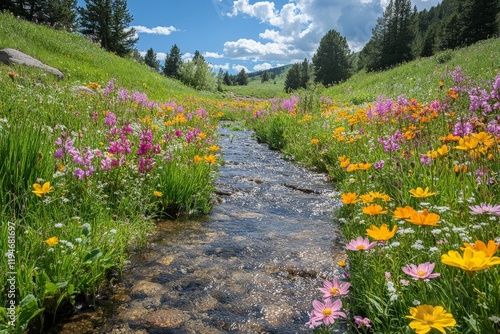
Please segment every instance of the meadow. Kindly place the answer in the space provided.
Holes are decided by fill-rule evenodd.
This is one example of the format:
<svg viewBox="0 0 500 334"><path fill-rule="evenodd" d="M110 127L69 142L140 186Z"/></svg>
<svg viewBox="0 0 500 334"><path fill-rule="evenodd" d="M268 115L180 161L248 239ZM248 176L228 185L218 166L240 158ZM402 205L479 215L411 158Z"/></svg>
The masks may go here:
<svg viewBox="0 0 500 334"><path fill-rule="evenodd" d="M219 119L239 119L255 131L256 138L285 153L287 157L329 175L337 187L344 207L334 214L345 238L346 258L338 263L345 273L342 277L330 277L312 298L310 329L316 333L333 333L338 322L348 322L354 332L363 333L496 333L500 331L499 218L500 214L499 167L500 105L499 40L484 41L469 48L443 53L380 73L359 73L341 85L327 88L315 85L290 95L275 95L258 98L242 89L238 94L255 97L222 99L221 95L197 92L148 69L144 64L110 55L76 34L58 32L0 13L0 46L20 49L63 71L67 77L61 81L41 71L19 66L0 66L0 231L0 247L6 255L0 261L0 333L20 333L50 323L63 308L94 302L98 293L118 279L131 250L141 247L154 230L154 220L184 215L209 213L215 201L213 185L221 159L216 141ZM81 93L73 88L84 85L94 93Z"/></svg>
<svg viewBox="0 0 500 334"><path fill-rule="evenodd" d="M498 40L490 40L448 55L450 63L443 63L440 55L404 65L386 72L368 75L362 73L338 87L325 88L319 87L300 92L286 99L259 101L247 116L247 124L255 130L257 138L275 149L280 149L290 158L328 174L337 186L343 206L336 216L345 238L346 258L337 264L345 270L343 277L332 277L325 281L312 305L309 325L315 333L333 333L338 322L346 318L355 332L364 333L495 333L500 332L500 280L498 248L500 243L499 138L500 82Z"/></svg>

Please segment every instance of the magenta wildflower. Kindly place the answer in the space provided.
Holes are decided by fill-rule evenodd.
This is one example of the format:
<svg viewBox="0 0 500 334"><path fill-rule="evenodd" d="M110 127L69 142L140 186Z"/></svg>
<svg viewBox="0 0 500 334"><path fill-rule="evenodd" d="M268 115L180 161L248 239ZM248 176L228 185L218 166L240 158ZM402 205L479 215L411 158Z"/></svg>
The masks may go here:
<svg viewBox="0 0 500 334"><path fill-rule="evenodd" d="M403 272L411 276L416 280L426 280L438 277L440 276L440 273L431 273L434 269L435 265L435 263L425 262L427 263L422 263L417 266L414 264L410 264L404 267L402 267Z"/></svg>
<svg viewBox="0 0 500 334"><path fill-rule="evenodd" d="M364 239L360 236L356 239L351 240L346 246L346 249L353 251L359 251L368 250L373 248L377 245L376 241L370 243L369 239L368 238L364 238Z"/></svg>
<svg viewBox="0 0 500 334"><path fill-rule="evenodd" d="M325 325L334 324L336 319L340 317L346 318L346 314L340 311L342 308L342 302L338 299L332 302L329 298L324 304L317 300L314 300L312 304L313 306L313 310L311 313L310 324L314 323L316 324L322 321Z"/></svg>
<svg viewBox="0 0 500 334"><path fill-rule="evenodd" d="M319 288L319 289L323 294L323 300L326 300L330 298L348 294L349 293L349 289L351 285L352 284L348 283L341 284L338 278L335 277L332 282L325 280L323 282L323 288Z"/></svg>
<svg viewBox="0 0 500 334"><path fill-rule="evenodd" d="M366 327L367 328L371 328L371 322L369 318L363 318L360 316L354 316L354 320L356 325L360 328Z"/></svg>
<svg viewBox="0 0 500 334"><path fill-rule="evenodd" d="M469 206L470 210L470 214L476 215L485 214L489 214L493 215L500 216L500 205L494 205L486 203L482 203L479 205Z"/></svg>

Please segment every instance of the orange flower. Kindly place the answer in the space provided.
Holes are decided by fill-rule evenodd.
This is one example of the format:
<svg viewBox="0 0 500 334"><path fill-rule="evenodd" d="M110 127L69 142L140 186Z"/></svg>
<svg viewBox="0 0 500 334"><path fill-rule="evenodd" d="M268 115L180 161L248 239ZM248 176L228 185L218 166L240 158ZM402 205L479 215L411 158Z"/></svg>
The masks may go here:
<svg viewBox="0 0 500 334"><path fill-rule="evenodd" d="M476 240L474 244L464 243L465 247L461 247L461 250L465 250L467 248L471 248L476 251L484 251L487 255L488 256L493 256L499 248L499 245L492 240L489 240L487 246L483 241L479 240Z"/></svg>
<svg viewBox="0 0 500 334"><path fill-rule="evenodd" d="M163 193L162 195L162 192L158 191L153 191L153 194L158 197L162 197Z"/></svg>
<svg viewBox="0 0 500 334"><path fill-rule="evenodd" d="M340 162L340 166L343 168L347 168L345 167L349 166L350 162L350 160L348 157L347 159Z"/></svg>
<svg viewBox="0 0 500 334"><path fill-rule="evenodd" d="M425 190L420 187L415 188L417 189L412 189L409 191L412 196L412 197L421 198L426 198L432 196L436 194L436 192L431 192L429 191L429 187L426 187Z"/></svg>
<svg viewBox="0 0 500 334"><path fill-rule="evenodd" d="M367 235L378 241L383 240L385 241L391 239L395 234L397 229L397 225L392 226L394 227L390 231L387 224L383 224L380 228L374 225L370 225L370 229L366 229Z"/></svg>
<svg viewBox="0 0 500 334"><path fill-rule="evenodd" d="M360 202L356 193L347 193L345 194L341 194L341 199L343 203L344 204L348 205L349 204L354 204L358 202Z"/></svg>
<svg viewBox="0 0 500 334"><path fill-rule="evenodd" d="M316 138L315 138L311 140L311 144L316 145L318 144L320 140Z"/></svg>
<svg viewBox="0 0 500 334"><path fill-rule="evenodd" d="M211 164L215 164L216 162L216 156L214 155L207 155L209 156L204 156L204 158L203 158L205 162Z"/></svg>
<svg viewBox="0 0 500 334"><path fill-rule="evenodd" d="M195 163L199 163L200 162L204 160L198 155L195 155L194 160Z"/></svg>
<svg viewBox="0 0 500 334"><path fill-rule="evenodd" d="M379 192L373 192L373 191L368 193L373 199L377 199L378 198L385 202L387 202L391 201L391 199L387 194Z"/></svg>
<svg viewBox="0 0 500 334"><path fill-rule="evenodd" d="M416 210L409 206L405 206L404 208L402 207L397 207L395 211L393 213L393 218L398 219L405 219L410 218L412 214L418 213Z"/></svg>
<svg viewBox="0 0 500 334"><path fill-rule="evenodd" d="M355 171L358 170L358 164L350 164L346 167L346 171L349 172Z"/></svg>
<svg viewBox="0 0 500 334"><path fill-rule="evenodd" d="M367 194L361 195L360 198L363 202L363 203L368 204L373 203L374 199L372 195L369 193Z"/></svg>
<svg viewBox="0 0 500 334"><path fill-rule="evenodd" d="M440 220L440 216L438 214L432 213L428 213L428 209L424 209L421 214L417 212L412 214L409 219L405 220L409 222L416 225L437 226L438 226L438 221Z"/></svg>
<svg viewBox="0 0 500 334"><path fill-rule="evenodd" d="M383 210L383 207L380 205L376 204L372 204L362 209L363 213L370 215L375 215L382 214L387 212L387 210Z"/></svg>
<svg viewBox="0 0 500 334"><path fill-rule="evenodd" d="M371 163L358 163L357 166L359 170L365 170L369 169L372 165Z"/></svg>
<svg viewBox="0 0 500 334"><path fill-rule="evenodd" d="M448 96L452 98L453 99L459 98L458 97L458 93L454 91L454 90L450 88L448 91Z"/></svg>

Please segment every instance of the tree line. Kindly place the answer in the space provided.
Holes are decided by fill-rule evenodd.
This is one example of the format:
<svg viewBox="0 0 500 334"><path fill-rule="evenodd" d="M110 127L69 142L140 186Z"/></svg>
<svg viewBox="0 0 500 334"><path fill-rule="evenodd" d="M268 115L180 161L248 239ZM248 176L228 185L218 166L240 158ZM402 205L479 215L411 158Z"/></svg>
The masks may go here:
<svg viewBox="0 0 500 334"><path fill-rule="evenodd" d="M411 0L391 0L373 29L371 39L359 53L352 53L349 49L346 39L334 30L330 30L321 40L318 48L312 59L312 68L313 80L326 86L338 83L350 77L354 72L362 70L371 71L380 71L417 58L431 56L438 52L470 45L479 41L493 37L498 37L500 30L500 0L444 0L438 5L419 12L416 7L412 8ZM308 68L307 59L302 63L294 64L287 74L284 90L288 91L303 87L310 78L303 70Z"/></svg>

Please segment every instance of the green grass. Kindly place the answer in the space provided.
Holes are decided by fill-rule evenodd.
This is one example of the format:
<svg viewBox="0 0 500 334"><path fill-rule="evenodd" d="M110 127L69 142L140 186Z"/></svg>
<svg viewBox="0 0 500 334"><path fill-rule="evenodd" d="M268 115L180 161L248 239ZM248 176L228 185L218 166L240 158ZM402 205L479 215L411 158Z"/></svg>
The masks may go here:
<svg viewBox="0 0 500 334"><path fill-rule="evenodd" d="M278 97L282 97L286 96L284 89L284 84L286 76L286 73L282 73L273 80L272 79L266 82L262 83L260 77L254 77L249 79L248 85L240 86L227 86L223 85L223 92L227 93L230 92L236 96L243 97L249 97L266 99L271 98Z"/></svg>

